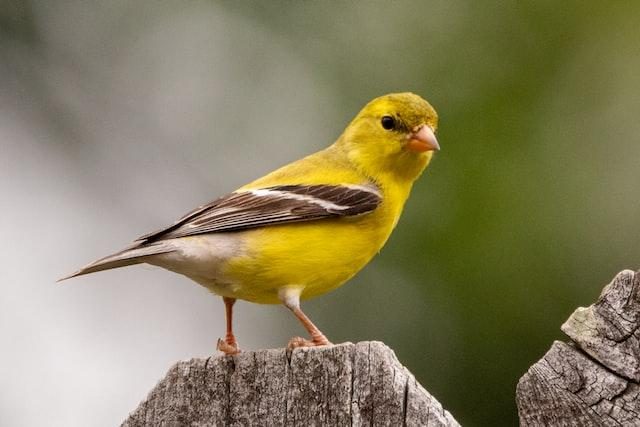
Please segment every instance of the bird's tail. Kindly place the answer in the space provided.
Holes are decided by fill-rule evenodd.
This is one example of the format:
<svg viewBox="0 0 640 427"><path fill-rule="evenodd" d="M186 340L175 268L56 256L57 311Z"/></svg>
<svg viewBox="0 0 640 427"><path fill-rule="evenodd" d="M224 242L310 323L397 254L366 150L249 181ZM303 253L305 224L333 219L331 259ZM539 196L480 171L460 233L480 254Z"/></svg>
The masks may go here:
<svg viewBox="0 0 640 427"><path fill-rule="evenodd" d="M176 248L168 242L161 242L150 243L143 246L137 245L130 247L118 252L95 261L75 272L67 276L61 278L56 281L58 282L78 276L109 269L117 268L141 263L145 261L149 256L171 252Z"/></svg>

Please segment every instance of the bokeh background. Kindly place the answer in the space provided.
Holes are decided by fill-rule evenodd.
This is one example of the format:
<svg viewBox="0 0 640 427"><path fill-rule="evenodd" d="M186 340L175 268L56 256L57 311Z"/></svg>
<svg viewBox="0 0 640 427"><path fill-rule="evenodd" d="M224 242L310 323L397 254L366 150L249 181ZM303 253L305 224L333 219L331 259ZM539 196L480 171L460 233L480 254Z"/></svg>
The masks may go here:
<svg viewBox="0 0 640 427"><path fill-rule="evenodd" d="M383 340L458 420L468 426L515 425L517 416L513 393L518 379L561 336L559 326L577 306L590 304L618 270L640 267L640 71L640 2L394 1L215 2L170 0L93 2L82 0L3 1L0 5L0 192L1 196L0 297L0 425L109 426L120 423L175 360L211 355L224 326L222 302L186 279L151 267L136 267L98 274L55 285L57 278L179 217L185 212L283 164L330 144L367 100L391 91L413 91L426 97L439 111L441 151L416 187L394 234L381 254L351 283L304 306L333 341ZM236 328L245 349L279 347L302 329L284 308L239 303Z"/></svg>

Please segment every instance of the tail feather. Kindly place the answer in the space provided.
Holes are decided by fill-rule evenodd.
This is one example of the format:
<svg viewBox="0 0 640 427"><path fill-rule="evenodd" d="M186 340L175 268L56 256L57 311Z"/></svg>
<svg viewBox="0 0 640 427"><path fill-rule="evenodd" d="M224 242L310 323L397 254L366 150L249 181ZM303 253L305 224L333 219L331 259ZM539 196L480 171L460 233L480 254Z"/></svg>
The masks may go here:
<svg viewBox="0 0 640 427"><path fill-rule="evenodd" d="M75 272L67 276L58 279L57 282L69 279L75 277L100 271L132 265L142 263L150 256L174 251L176 248L167 242L158 242L141 246L133 246L111 255L105 257L95 261Z"/></svg>

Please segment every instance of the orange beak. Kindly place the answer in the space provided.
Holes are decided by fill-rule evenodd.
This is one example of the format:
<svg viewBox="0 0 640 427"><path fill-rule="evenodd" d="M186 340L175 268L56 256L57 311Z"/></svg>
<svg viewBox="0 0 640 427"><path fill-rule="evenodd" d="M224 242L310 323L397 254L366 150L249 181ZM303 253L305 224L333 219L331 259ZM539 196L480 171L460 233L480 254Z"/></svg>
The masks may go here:
<svg viewBox="0 0 640 427"><path fill-rule="evenodd" d="M434 133L433 129L427 125L422 125L414 129L413 133L408 136L409 140L405 147L409 150L416 152L439 151L440 147Z"/></svg>

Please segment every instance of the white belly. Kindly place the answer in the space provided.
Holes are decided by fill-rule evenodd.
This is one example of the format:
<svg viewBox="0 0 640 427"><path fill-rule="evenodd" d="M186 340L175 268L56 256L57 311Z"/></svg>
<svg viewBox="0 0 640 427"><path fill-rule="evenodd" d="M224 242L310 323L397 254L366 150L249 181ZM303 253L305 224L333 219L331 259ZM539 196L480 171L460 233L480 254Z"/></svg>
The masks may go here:
<svg viewBox="0 0 640 427"><path fill-rule="evenodd" d="M146 262L186 276L219 295L232 297L237 287L225 273L224 268L227 260L233 257L240 256L245 253L243 232L235 233L214 233L195 236L189 236L171 240L171 245L177 249L173 252L157 255Z"/></svg>

